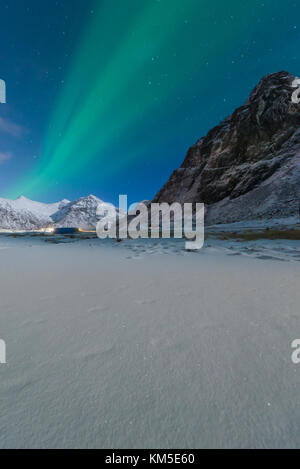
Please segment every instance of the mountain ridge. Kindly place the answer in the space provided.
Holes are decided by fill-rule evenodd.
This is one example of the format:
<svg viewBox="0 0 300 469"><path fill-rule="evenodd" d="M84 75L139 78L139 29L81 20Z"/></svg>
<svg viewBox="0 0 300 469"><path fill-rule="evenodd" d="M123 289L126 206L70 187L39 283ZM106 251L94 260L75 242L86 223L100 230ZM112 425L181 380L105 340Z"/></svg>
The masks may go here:
<svg viewBox="0 0 300 469"><path fill-rule="evenodd" d="M38 230L51 227L71 227L85 229L95 229L96 225L100 218L97 214L97 208L102 205L104 209L113 206L92 195L88 196L79 198L73 201L65 199L56 203L50 204L33 201L22 196L15 200L0 198L0 229L7 230Z"/></svg>
<svg viewBox="0 0 300 469"><path fill-rule="evenodd" d="M211 224L218 223L228 223L256 219L284 218L298 215L300 198L300 105L292 102L292 95L295 89L292 85L295 77L287 72L283 71L264 76L254 89L245 103L196 142L188 151L181 167L175 170L167 182L156 195L153 201L157 203L166 202L202 202L206 204L206 222Z"/></svg>

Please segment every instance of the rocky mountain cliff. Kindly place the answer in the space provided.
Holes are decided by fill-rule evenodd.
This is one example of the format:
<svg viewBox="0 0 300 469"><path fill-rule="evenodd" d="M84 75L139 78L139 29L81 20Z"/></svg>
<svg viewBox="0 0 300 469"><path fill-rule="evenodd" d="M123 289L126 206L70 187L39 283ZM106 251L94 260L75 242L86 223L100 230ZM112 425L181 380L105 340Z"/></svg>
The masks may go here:
<svg viewBox="0 0 300 469"><path fill-rule="evenodd" d="M300 104L292 103L292 95L295 90L292 86L295 77L286 72L279 72L264 77L254 89L245 103L188 150L185 160L179 169L175 170L168 181L155 197L154 202L204 202L207 207L207 223L225 223L246 220L266 218L282 218L298 215L300 200Z"/></svg>

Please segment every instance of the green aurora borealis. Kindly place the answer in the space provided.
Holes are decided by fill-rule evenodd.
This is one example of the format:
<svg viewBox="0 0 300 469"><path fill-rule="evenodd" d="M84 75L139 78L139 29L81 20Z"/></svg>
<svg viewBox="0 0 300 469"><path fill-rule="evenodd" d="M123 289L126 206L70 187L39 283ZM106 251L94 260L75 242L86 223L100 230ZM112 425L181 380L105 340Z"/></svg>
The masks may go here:
<svg viewBox="0 0 300 469"><path fill-rule="evenodd" d="M131 172L130 185L135 164L152 161L156 171L162 158L163 177L183 160L185 149L229 112L245 98L250 90L267 70L269 61L275 67L274 54L266 55L265 63L258 63L255 49L259 43L270 49L272 34L272 15L276 16L281 2L266 0L262 3L254 1L249 12L249 2L238 0L226 2L214 2L206 0L102 0L94 1L91 13L82 28L81 36L74 44L74 50L56 99L50 107L40 156L23 176L11 182L6 195L13 198L21 194L36 198L50 192L54 186L74 185L82 178L94 189L96 182L100 188L97 195L101 196L101 186L117 182L127 170ZM264 39L266 26L270 29L271 38ZM152 195L159 189L155 180ZM139 182L138 198L143 183ZM224 96L230 96L228 105ZM165 152L169 146L170 156ZM181 134L177 145L176 137ZM114 192L119 193L116 186Z"/></svg>

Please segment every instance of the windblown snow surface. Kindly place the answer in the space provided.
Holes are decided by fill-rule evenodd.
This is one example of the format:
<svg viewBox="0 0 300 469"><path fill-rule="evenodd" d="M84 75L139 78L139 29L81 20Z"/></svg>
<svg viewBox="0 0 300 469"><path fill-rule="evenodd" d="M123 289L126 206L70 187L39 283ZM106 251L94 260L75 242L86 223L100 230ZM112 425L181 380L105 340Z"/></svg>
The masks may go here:
<svg viewBox="0 0 300 469"><path fill-rule="evenodd" d="M291 241L241 243L233 242L211 241L199 252L186 252L182 240L122 242L91 240L65 242L63 238L52 238L51 243L37 237L12 238L2 235L0 239L0 336L7 344L7 365L0 365L0 448L299 448L300 418L300 403L299 398L300 366L291 362L291 342L300 336L299 308L300 253L299 242Z"/></svg>

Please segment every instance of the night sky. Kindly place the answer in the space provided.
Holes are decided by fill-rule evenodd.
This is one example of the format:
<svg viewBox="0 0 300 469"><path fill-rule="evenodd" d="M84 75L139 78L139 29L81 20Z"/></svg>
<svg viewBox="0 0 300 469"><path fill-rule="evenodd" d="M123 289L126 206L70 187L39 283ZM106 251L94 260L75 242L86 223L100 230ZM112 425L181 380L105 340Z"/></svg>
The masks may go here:
<svg viewBox="0 0 300 469"><path fill-rule="evenodd" d="M116 204L119 194L128 194L130 202L152 198L169 176L182 162L189 146L246 100L251 90L265 74L285 70L300 76L300 1L280 0L208 0L0 0L0 78L5 80L7 88L7 104L0 104L0 196L14 198L23 195L36 200L52 202L65 198L72 199L91 194Z"/></svg>

